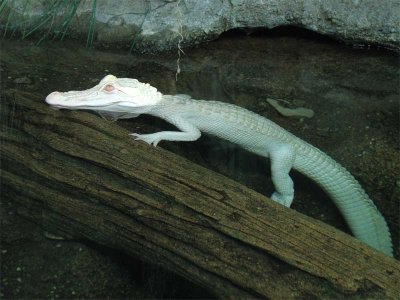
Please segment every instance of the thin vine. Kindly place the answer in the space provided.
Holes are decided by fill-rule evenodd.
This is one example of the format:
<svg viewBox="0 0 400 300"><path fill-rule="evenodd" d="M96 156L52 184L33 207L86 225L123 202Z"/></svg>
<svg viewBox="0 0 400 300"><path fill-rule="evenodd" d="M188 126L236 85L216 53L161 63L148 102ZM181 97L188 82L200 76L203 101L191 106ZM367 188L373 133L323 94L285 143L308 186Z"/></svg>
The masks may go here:
<svg viewBox="0 0 400 300"><path fill-rule="evenodd" d="M176 81L178 81L178 75L179 75L181 71L180 66L181 54L185 55L184 51L182 50L181 45L184 39L183 35L182 16L182 12L179 6L181 0L178 0L176 3L176 8L178 15L178 30L177 32L179 36L178 45L177 43L178 53L178 57L176 62L177 64L177 68L175 76Z"/></svg>

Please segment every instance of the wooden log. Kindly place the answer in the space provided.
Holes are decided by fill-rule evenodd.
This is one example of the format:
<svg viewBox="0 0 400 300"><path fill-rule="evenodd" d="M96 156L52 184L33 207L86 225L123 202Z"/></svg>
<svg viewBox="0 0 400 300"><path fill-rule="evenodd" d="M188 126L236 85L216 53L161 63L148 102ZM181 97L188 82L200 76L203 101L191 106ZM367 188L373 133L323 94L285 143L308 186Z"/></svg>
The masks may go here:
<svg viewBox="0 0 400 300"><path fill-rule="evenodd" d="M154 148L129 138L125 129L85 112L55 111L46 106L41 96L9 90L1 102L2 129L1 134L1 179L3 195L17 202L25 211L24 215L51 230L72 238L86 239L115 248L173 271L206 288L221 298L265 298L278 299L301 298L397 298L400 294L400 263L372 249L353 238L321 222L284 207L232 180L190 162L161 148Z"/></svg>

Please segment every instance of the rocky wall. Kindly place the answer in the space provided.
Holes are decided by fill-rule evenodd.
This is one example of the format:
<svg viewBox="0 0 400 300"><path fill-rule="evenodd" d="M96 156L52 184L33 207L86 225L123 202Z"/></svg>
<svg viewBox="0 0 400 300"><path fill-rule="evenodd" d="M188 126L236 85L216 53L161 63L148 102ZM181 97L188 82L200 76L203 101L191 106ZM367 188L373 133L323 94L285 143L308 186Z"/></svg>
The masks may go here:
<svg viewBox="0 0 400 300"><path fill-rule="evenodd" d="M1 30L17 29L24 37L36 32L64 37L65 33L71 36L76 35L86 37L95 43L113 44L120 43L128 45L134 50L141 52L151 52L175 49L180 40L182 46L190 46L214 39L227 30L238 28L250 29L257 28L271 29L280 26L293 26L303 28L344 41L355 44L376 44L399 50L400 46L399 22L400 2L396 0L377 1L373 0L244 0L115 0L71 0L69 5L65 5L65 1L41 1L17 0L6 2L0 14Z"/></svg>

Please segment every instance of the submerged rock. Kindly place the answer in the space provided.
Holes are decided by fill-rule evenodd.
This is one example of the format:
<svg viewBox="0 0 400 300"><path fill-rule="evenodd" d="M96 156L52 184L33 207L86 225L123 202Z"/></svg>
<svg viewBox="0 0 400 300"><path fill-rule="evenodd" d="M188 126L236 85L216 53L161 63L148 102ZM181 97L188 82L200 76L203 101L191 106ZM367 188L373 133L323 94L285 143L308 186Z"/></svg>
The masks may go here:
<svg viewBox="0 0 400 300"><path fill-rule="evenodd" d="M292 108L287 108L279 104L277 100L269 98L267 98L267 102L279 112L282 116L289 117L298 117L303 118L301 117L312 118L314 115L314 111L311 109L306 108L302 107Z"/></svg>

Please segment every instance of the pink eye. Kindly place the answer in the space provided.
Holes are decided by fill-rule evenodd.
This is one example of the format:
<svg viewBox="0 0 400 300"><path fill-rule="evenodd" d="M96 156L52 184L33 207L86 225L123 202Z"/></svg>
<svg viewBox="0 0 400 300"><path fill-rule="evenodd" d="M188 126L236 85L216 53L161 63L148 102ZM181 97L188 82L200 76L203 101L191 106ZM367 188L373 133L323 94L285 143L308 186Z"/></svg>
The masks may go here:
<svg viewBox="0 0 400 300"><path fill-rule="evenodd" d="M106 85L104 88L105 91L110 92L114 90L114 86L109 84L110 85Z"/></svg>

